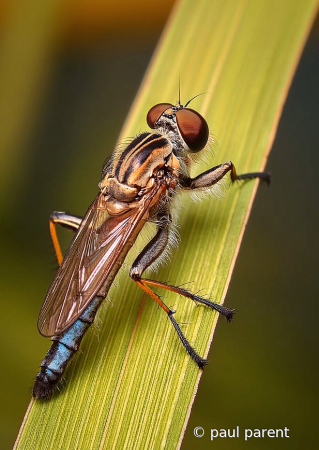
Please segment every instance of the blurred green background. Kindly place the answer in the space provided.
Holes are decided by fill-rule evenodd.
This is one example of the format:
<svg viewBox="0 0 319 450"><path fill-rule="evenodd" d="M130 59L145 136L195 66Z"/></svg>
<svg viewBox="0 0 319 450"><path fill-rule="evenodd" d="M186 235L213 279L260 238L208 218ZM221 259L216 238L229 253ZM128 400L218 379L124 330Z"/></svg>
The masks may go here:
<svg viewBox="0 0 319 450"><path fill-rule="evenodd" d="M0 447L6 449L12 446L30 398L30 387L50 342L38 334L36 324L38 312L57 266L49 237L48 218L53 209L83 214L96 193L102 164L113 148L173 4L166 0L159 5L140 0L132 2L122 0L115 3L98 1L46 1L30 0L27 8L24 2L2 2L0 10L1 41L0 46L0 113L1 283L1 390ZM237 309L236 321L230 326L220 320L210 355L210 365L205 369L181 449L202 448L232 449L251 448L316 448L318 341L316 326L318 290L317 276L318 184L318 103L319 26L317 21L309 38L290 91L267 167L273 177L270 189L261 185L250 218L227 297L227 305ZM209 439L209 429L232 428L238 425L243 428L289 428L291 437L285 440L266 438L247 442L242 439ZM202 426L206 433L200 440L193 435L194 426ZM66 243L71 235L62 231L62 239Z"/></svg>

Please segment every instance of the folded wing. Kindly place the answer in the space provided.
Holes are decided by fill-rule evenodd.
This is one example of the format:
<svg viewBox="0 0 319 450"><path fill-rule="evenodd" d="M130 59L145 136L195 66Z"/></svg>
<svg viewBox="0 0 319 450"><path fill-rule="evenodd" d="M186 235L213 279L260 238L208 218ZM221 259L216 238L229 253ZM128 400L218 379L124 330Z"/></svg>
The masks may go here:
<svg viewBox="0 0 319 450"><path fill-rule="evenodd" d="M109 216L106 208L107 200L102 193L98 195L88 210L76 234L50 287L39 315L38 328L41 334L45 336L54 336L62 333L77 320L88 306L95 296L100 295L105 297L112 281L123 262L137 235L147 220L150 205L158 188L154 188L141 203L140 206L118 216Z"/></svg>

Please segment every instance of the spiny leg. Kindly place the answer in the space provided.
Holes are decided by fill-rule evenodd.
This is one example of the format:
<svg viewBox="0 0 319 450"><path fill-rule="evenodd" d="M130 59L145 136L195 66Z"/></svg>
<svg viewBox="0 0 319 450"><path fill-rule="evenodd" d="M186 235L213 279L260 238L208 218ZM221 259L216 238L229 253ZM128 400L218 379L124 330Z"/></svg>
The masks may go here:
<svg viewBox="0 0 319 450"><path fill-rule="evenodd" d="M170 285L166 283L154 280L143 278L143 282L147 285L162 288L171 291L188 298L192 299L195 303L199 303L209 307L214 310L218 311L222 315L226 317L227 321L230 322L233 320L233 316L235 312L235 309L230 309L220 304L211 301L192 293L188 290L177 286Z"/></svg>
<svg viewBox="0 0 319 450"><path fill-rule="evenodd" d="M237 175L236 174L236 178L233 180L232 181L248 180L258 178L263 181L265 181L269 186L271 178L271 177L269 172L250 172L252 173L248 173Z"/></svg>
<svg viewBox="0 0 319 450"><path fill-rule="evenodd" d="M235 167L231 161L225 163L214 167L206 171L194 178L184 178L182 181L182 186L186 189L199 189L208 188L219 182L230 170L231 174L231 181L234 182L240 180L246 180L253 179L257 178L267 182L269 185L270 181L270 174L266 172L255 172L237 175Z"/></svg>
<svg viewBox="0 0 319 450"><path fill-rule="evenodd" d="M196 353L195 349L190 344L184 335L174 317L175 311L170 309L149 286L155 286L175 292L186 297L190 298L196 302L201 303L214 309L226 316L230 322L234 311L193 294L184 289L153 280L141 278L143 273L164 251L168 243L171 219L168 212L160 218L160 223L156 234L153 238L146 246L134 262L130 271L130 276L146 293L152 297L167 314L185 349L191 357L201 369L208 362Z"/></svg>
<svg viewBox="0 0 319 450"><path fill-rule="evenodd" d="M49 223L50 227L50 232L54 248L59 265L61 265L63 258L61 248L57 234L56 229L56 223L66 228L76 231L79 227L83 218L77 216L71 215L64 212L59 212L55 211L51 214Z"/></svg>
<svg viewBox="0 0 319 450"><path fill-rule="evenodd" d="M203 368L207 364L207 360L201 357L197 353L193 347L190 344L184 335L181 329L175 319L173 315L174 315L175 311L170 309L168 306L163 303L159 296L155 293L144 283L144 279L140 278L133 278L133 279L137 284L140 287L158 303L161 307L167 314L184 347L193 360L195 361L199 368Z"/></svg>

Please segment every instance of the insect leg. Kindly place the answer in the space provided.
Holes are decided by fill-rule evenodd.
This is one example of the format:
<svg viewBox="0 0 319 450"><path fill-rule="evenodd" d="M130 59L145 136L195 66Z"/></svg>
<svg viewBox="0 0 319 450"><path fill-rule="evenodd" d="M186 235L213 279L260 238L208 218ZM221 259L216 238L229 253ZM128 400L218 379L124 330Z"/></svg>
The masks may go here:
<svg viewBox="0 0 319 450"><path fill-rule="evenodd" d="M190 344L184 335L180 327L176 321L174 317L175 311L170 309L168 306L163 303L159 296L155 293L145 284L143 279L135 279L133 278L136 283L160 305L164 310L167 314L184 347L193 360L195 361L199 368L203 368L207 364L207 360L200 357L193 347Z"/></svg>
<svg viewBox="0 0 319 450"><path fill-rule="evenodd" d="M75 231L79 228L82 218L77 216L71 215L64 212L58 212L56 211L51 214L50 219L50 232L54 248L57 258L59 265L61 265L63 258L61 249L56 230L56 223L64 227Z"/></svg>
<svg viewBox="0 0 319 450"><path fill-rule="evenodd" d="M226 318L228 322L232 322L235 311L234 309L230 309L220 304L211 301L192 293L188 290L177 286L170 285L166 283L154 280L143 278L143 282L147 285L162 288L176 293L185 297L189 298L195 302L196 304L199 303L209 307L214 310L215 310L221 314Z"/></svg>
<svg viewBox="0 0 319 450"><path fill-rule="evenodd" d="M189 178L183 179L182 183L186 189L190 189L207 188L212 186L218 182L230 171L231 175L231 181L234 182L238 180L245 180L257 178L266 181L269 185L270 181L270 174L266 172L255 172L237 175L235 167L231 161L225 163L214 167L206 171L194 178Z"/></svg>
<svg viewBox="0 0 319 450"><path fill-rule="evenodd" d="M152 291L152 289L147 286L147 282L153 280L144 280L141 276L144 271L162 254L168 242L169 232L169 225L171 221L170 217L168 214L163 219L156 234L136 259L133 264L130 271L130 275L137 284L140 287L157 302L162 309L166 312L185 349L191 357L197 364L201 368L203 368L207 361L199 356L195 350L190 344L184 335L174 317L175 311L170 309L160 298L157 294ZM157 285L155 280L153 286ZM161 287L165 284L160 283Z"/></svg>

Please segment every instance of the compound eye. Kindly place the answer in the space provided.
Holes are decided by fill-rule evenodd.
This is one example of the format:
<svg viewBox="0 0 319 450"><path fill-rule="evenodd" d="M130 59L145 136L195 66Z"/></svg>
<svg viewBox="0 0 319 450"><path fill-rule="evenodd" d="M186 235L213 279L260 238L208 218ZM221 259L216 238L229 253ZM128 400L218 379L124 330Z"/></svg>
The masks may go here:
<svg viewBox="0 0 319 450"><path fill-rule="evenodd" d="M179 130L183 139L189 148L191 152L198 152L204 148L208 140L209 134L209 130L208 125L205 119L198 113L194 110L189 108L183 108L176 112L176 118Z"/></svg>
<svg viewBox="0 0 319 450"><path fill-rule="evenodd" d="M162 114L168 109L172 108L173 105L168 103L161 103L152 107L149 111L147 115L147 120L148 126L152 129L156 128L155 124Z"/></svg>

